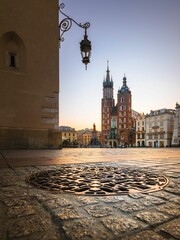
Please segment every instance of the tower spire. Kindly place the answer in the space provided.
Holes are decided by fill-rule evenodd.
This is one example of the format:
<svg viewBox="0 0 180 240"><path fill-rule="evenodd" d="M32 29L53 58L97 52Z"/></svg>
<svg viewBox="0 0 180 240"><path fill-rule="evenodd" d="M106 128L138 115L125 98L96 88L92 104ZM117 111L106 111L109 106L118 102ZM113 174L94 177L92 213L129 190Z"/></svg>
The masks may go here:
<svg viewBox="0 0 180 240"><path fill-rule="evenodd" d="M125 74L124 72L123 82L123 86L127 86L127 83Z"/></svg>
<svg viewBox="0 0 180 240"><path fill-rule="evenodd" d="M107 60L107 65L106 76L103 82L103 87L106 88L113 88L113 85L112 76L110 77L109 62L109 60Z"/></svg>
<svg viewBox="0 0 180 240"><path fill-rule="evenodd" d="M109 71L109 60L107 60L107 71Z"/></svg>
<svg viewBox="0 0 180 240"><path fill-rule="evenodd" d="M131 92L128 86L127 85L127 79L125 75L125 74L124 72L123 83L123 87L122 85L121 89L118 90L118 93L129 92Z"/></svg>
<svg viewBox="0 0 180 240"><path fill-rule="evenodd" d="M107 60L107 65L106 78L106 82L110 82L110 75L109 64L109 60Z"/></svg>

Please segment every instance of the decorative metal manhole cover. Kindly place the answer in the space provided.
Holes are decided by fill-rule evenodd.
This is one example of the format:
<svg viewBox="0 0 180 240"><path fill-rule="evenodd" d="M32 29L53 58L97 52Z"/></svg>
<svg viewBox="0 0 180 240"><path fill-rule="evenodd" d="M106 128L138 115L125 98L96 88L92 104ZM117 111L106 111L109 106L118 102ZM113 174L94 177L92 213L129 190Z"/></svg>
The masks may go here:
<svg viewBox="0 0 180 240"><path fill-rule="evenodd" d="M61 192L76 194L93 195L91 196L104 195L116 195L134 193L142 193L155 191L160 190L168 184L168 180L165 176L150 172L146 172L142 170L137 169L116 167L108 166L98 166L80 167L82 166L74 167L69 167L60 167L59 169L43 171L32 175L26 179L28 183L32 184L36 187L43 189Z"/></svg>

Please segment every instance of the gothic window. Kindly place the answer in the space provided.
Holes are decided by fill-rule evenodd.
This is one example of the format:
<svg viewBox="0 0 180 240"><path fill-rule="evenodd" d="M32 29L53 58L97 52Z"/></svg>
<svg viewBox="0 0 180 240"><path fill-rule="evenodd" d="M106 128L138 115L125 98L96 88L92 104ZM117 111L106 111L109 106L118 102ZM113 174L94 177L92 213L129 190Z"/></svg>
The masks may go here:
<svg viewBox="0 0 180 240"><path fill-rule="evenodd" d="M111 121L111 127L113 128L117 127L117 120L114 116Z"/></svg>
<svg viewBox="0 0 180 240"><path fill-rule="evenodd" d="M122 96L121 98L121 102L123 103L124 102L124 98Z"/></svg>
<svg viewBox="0 0 180 240"><path fill-rule="evenodd" d="M12 71L19 72L25 72L26 70L26 48L23 41L20 37L19 35L12 31L11 31L3 34L0 38L0 50L2 58L0 60L0 68Z"/></svg>

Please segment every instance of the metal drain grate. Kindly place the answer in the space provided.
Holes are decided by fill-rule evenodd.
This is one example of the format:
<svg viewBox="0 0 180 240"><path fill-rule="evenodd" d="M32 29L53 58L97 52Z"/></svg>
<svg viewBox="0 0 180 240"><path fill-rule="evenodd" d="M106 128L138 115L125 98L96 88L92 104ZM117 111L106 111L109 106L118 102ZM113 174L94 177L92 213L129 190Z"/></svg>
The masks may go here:
<svg viewBox="0 0 180 240"><path fill-rule="evenodd" d="M142 193L155 191L160 190L168 184L168 180L165 176L161 175L160 176L155 173L143 171L138 169L126 168L115 167L107 166L98 166L80 167L82 166L72 167L67 166L65 167L60 167L59 169L43 171L32 175L26 179L27 182L36 187L43 189L59 192L97 196L98 195L116 195L134 193Z"/></svg>

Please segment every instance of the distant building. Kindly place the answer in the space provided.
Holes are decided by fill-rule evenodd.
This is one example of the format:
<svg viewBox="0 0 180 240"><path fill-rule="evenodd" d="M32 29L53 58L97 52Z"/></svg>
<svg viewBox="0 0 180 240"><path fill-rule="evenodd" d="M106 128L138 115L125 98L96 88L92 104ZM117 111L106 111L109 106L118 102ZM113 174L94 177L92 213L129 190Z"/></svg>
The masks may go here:
<svg viewBox="0 0 180 240"><path fill-rule="evenodd" d="M91 140L92 136L92 131L90 130L91 131L87 131L82 134L83 142L82 141L83 146L87 146Z"/></svg>
<svg viewBox="0 0 180 240"><path fill-rule="evenodd" d="M77 131L77 139L79 146L83 146L85 142L86 142L86 143L87 145L87 138L86 136L86 141L85 140L84 138L83 140L83 134L86 133L91 132L91 129L87 128L80 130Z"/></svg>
<svg viewBox="0 0 180 240"><path fill-rule="evenodd" d="M71 143L73 143L77 142L77 131L75 129L68 126L60 126L59 129L62 134L62 143L66 140L67 140Z"/></svg>
<svg viewBox="0 0 180 240"><path fill-rule="evenodd" d="M133 127L132 109L131 104L132 106L132 97L131 92L127 84L127 79L124 75L123 79L123 83L122 87L118 90L117 97L117 103L115 106L115 100L113 96L113 81L110 75L109 66L107 65L106 77L104 78L103 85L103 96L101 106L101 124L102 138L102 142L104 145L108 145L112 147L116 147L119 145L124 145L133 146L135 143L135 127Z"/></svg>
<svg viewBox="0 0 180 240"><path fill-rule="evenodd" d="M139 114L136 119L136 146L139 147L144 147L145 145L145 141L146 131L145 127L146 129L146 125L145 123L146 121L144 113L143 114Z"/></svg>
<svg viewBox="0 0 180 240"><path fill-rule="evenodd" d="M172 141L172 146L178 147L176 146L180 147L180 104L176 103L176 110L174 118L174 127Z"/></svg>
<svg viewBox="0 0 180 240"><path fill-rule="evenodd" d="M84 146L87 147L91 144L91 141L95 138L97 138L98 141L101 142L101 132L96 130L96 127L94 132L94 128L95 124L93 127L93 129L85 128L87 129L79 130L77 132L78 137L77 135L77 137L79 146L84 147Z"/></svg>
<svg viewBox="0 0 180 240"><path fill-rule="evenodd" d="M21 149L56 148L61 144L61 134L58 130L59 120L59 30L58 25L59 21L58 4L58 0L46 0L42 1L32 0L21 1L17 0L9 0L11 1L2 0L0 3L0 149ZM51 35L48 38L47 34Z"/></svg>
<svg viewBox="0 0 180 240"><path fill-rule="evenodd" d="M163 108L165 109L161 109L153 111L146 115L146 146L151 147L170 147L171 145L173 132L174 118L175 114L175 110L171 109L169 109Z"/></svg>

